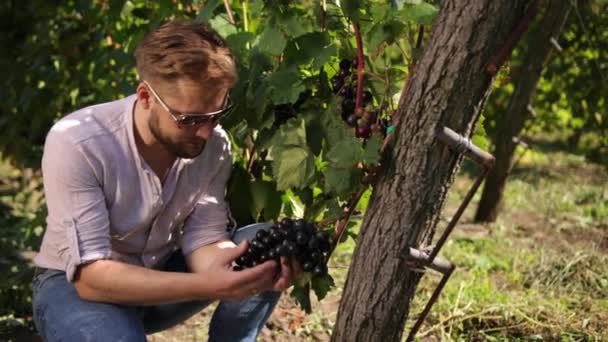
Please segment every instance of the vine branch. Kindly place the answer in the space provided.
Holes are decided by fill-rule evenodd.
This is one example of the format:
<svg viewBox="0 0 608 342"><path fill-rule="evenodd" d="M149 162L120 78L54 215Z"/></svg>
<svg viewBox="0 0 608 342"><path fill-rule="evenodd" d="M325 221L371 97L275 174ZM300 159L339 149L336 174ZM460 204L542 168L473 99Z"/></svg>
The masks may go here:
<svg viewBox="0 0 608 342"><path fill-rule="evenodd" d="M361 34L359 24L355 22L354 28L356 40L357 56L357 85L355 106L355 110L362 107L363 82L364 70L365 64L364 66L363 46Z"/></svg>

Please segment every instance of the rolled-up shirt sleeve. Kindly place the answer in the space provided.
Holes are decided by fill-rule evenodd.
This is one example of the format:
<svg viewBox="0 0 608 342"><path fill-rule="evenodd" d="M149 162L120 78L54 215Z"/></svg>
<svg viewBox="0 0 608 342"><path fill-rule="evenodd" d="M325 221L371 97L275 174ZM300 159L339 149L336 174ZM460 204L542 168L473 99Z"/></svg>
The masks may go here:
<svg viewBox="0 0 608 342"><path fill-rule="evenodd" d="M228 211L227 204L225 200L226 190L226 185L229 178L232 166L232 160L229 148L225 149L220 159L221 165L218 172L211 181L207 189L199 198L192 212L184 223L182 243L182 251L184 255L188 255L200 247L216 242L229 239L229 235L226 230L228 222Z"/></svg>
<svg viewBox="0 0 608 342"><path fill-rule="evenodd" d="M79 265L100 259L110 258L111 254L110 231L109 217L104 194L92 160L92 156L87 156L77 144L70 140L65 133L51 130L46 139L42 161L42 167L44 187L48 210L48 222L51 227L62 230L65 234L65 241L61 243L59 257L64 262L66 275L69 281L73 281L74 275Z"/></svg>

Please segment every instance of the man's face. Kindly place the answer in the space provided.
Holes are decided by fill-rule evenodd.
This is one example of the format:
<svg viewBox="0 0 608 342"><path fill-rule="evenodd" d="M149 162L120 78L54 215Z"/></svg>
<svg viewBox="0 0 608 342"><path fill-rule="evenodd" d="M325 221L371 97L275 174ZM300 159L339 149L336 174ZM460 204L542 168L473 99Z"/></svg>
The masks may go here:
<svg viewBox="0 0 608 342"><path fill-rule="evenodd" d="M179 80L172 85L159 88L153 84L149 84L155 89L150 90L151 105L148 125L151 132L160 143L175 155L182 158L194 158L202 152L206 142L211 136L216 122L212 121L194 125L181 125L174 120L170 111L175 115L196 113L197 114L204 114L224 109L227 89L220 89L204 88L192 81L186 80ZM161 102L162 100L171 111L165 109ZM153 94L154 90L161 99L160 101Z"/></svg>

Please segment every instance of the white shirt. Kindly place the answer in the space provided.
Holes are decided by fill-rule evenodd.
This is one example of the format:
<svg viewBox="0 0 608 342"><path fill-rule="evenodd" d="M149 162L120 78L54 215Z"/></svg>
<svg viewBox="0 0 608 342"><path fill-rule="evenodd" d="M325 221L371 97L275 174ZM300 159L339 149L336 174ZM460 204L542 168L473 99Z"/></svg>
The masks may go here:
<svg viewBox="0 0 608 342"><path fill-rule="evenodd" d="M46 230L40 250L33 262L40 267L63 270L71 282L78 265L100 259L111 259L151 268L160 267L178 245L186 255L200 247L229 237L227 231L228 211L224 196L232 164L230 142L223 128L216 126L201 155L191 159L176 159L163 184L139 154L135 143L133 115L136 95L124 99L84 108L63 118L52 127L46 139L42 161L44 189L48 210Z"/></svg>

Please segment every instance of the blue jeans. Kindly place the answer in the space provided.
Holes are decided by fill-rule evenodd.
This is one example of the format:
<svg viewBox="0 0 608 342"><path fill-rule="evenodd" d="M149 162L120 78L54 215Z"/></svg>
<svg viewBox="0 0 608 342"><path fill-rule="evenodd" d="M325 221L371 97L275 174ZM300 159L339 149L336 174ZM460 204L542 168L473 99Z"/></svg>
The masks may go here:
<svg viewBox="0 0 608 342"><path fill-rule="evenodd" d="M129 306L81 300L73 284L68 282L63 271L44 269L36 274L33 284L33 318L38 331L43 339L48 342L63 341L101 342L136 341L146 341L146 335L167 329L182 322L208 306L213 301L198 301L152 306ZM254 341L280 298L280 292L266 292L242 301L221 300L213 315L209 329L209 341ZM233 241L239 242L245 239L251 239L259 229L267 227L267 224L255 224L239 228L233 236ZM187 271L185 261L179 250L171 256L165 267L167 271Z"/></svg>

